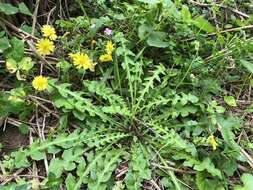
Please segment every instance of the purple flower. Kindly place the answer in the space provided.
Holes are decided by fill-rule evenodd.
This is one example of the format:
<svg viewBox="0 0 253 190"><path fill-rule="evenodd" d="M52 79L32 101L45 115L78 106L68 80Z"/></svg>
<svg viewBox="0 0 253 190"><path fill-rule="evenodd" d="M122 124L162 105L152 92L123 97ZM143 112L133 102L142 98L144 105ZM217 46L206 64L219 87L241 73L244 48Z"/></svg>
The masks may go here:
<svg viewBox="0 0 253 190"><path fill-rule="evenodd" d="M107 28L105 28L104 33L106 35L111 36L113 32L112 31L111 29Z"/></svg>

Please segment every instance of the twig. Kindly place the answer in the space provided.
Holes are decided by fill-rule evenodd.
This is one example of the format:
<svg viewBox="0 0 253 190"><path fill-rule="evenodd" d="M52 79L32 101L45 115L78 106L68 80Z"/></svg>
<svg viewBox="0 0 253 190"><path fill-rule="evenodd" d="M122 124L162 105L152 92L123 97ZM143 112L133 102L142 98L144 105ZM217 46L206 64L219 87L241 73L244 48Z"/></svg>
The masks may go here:
<svg viewBox="0 0 253 190"><path fill-rule="evenodd" d="M46 117L44 115L43 117L43 121L41 134L42 136L42 141L45 141L44 131L45 127L45 121ZM45 169L48 176L48 170L49 172L48 167L49 169L48 163L47 156L45 152L44 153L44 161Z"/></svg>
<svg viewBox="0 0 253 190"><path fill-rule="evenodd" d="M36 114L35 112L36 116L36 121L38 132L39 137L41 140L42 142L42 136L39 122L38 109L36 108L35 110Z"/></svg>
<svg viewBox="0 0 253 190"><path fill-rule="evenodd" d="M17 175L20 177L25 177L32 178L36 178L45 179L45 177L37 175Z"/></svg>
<svg viewBox="0 0 253 190"><path fill-rule="evenodd" d="M1 18L0 19L3 23L17 32L24 34L24 35L33 39L38 40L38 38L33 35L26 32L15 26L11 23L6 20L5 20Z"/></svg>
<svg viewBox="0 0 253 190"><path fill-rule="evenodd" d="M156 182L152 179L153 180L148 181L156 188L154 189L160 190L161 190L161 189Z"/></svg>
<svg viewBox="0 0 253 190"><path fill-rule="evenodd" d="M238 169L244 172L249 172L249 169L239 164L237 165L238 167ZM252 173L252 172L251 171L251 173Z"/></svg>
<svg viewBox="0 0 253 190"><path fill-rule="evenodd" d="M238 27L225 30L219 32L219 34L223 34L229 32L234 32L242 30L253 29L253 25L248 25L246 26ZM218 34L215 32L213 33L208 34L209 37L210 35L210 37Z"/></svg>
<svg viewBox="0 0 253 190"><path fill-rule="evenodd" d="M50 114L51 114L58 119L61 117L57 114L58 113L53 112L48 108L41 103L39 101L32 97L30 97L35 103Z"/></svg>
<svg viewBox="0 0 253 190"><path fill-rule="evenodd" d="M116 178L119 178L128 172L128 168L126 167L122 169L116 176Z"/></svg>
<svg viewBox="0 0 253 190"><path fill-rule="evenodd" d="M24 168L20 168L22 169L18 169L11 177L7 179L2 183L0 184L3 185L4 185L11 181L15 178L19 176L18 175L24 171Z"/></svg>
<svg viewBox="0 0 253 190"><path fill-rule="evenodd" d="M53 13L56 8L56 6L55 6L49 11L47 19L47 24L49 24L49 21L52 13L52 11Z"/></svg>
<svg viewBox="0 0 253 190"><path fill-rule="evenodd" d="M219 32L215 32L203 35L205 37L210 37L215 36L219 34L222 34L230 32L237 32L243 30L253 29L253 25L248 25L246 26L238 27L225 30ZM191 41L196 39L196 37L191 37L193 38L190 38L182 40L182 42L184 42Z"/></svg>
<svg viewBox="0 0 253 190"><path fill-rule="evenodd" d="M246 18L250 18L250 16L245 13L242 12L236 9L223 5L219 4L214 4L217 6L222 8L227 9L241 16ZM208 7L213 5L211 4L200 3L192 0L188 0L189 3L202 7Z"/></svg>
<svg viewBox="0 0 253 190"><path fill-rule="evenodd" d="M243 156L247 159L247 161L253 170L253 158L242 148L240 148L240 151Z"/></svg>
<svg viewBox="0 0 253 190"><path fill-rule="evenodd" d="M32 17L33 18L32 27L32 35L34 35L36 25L37 19L37 15L39 6L40 0L37 0L35 5L35 9Z"/></svg>
<svg viewBox="0 0 253 190"><path fill-rule="evenodd" d="M50 64L57 64L60 60L58 58L51 56L46 56L46 60L50 60L55 62L50 62ZM36 55L37 57L37 54L33 51L35 50L31 50L27 48L25 48L25 53L29 55L34 55L32 56ZM1 64L1 60L0 62ZM5 62L4 60L3 62Z"/></svg>
<svg viewBox="0 0 253 190"><path fill-rule="evenodd" d="M248 163L251 167L253 170L253 158L241 147L240 146L239 143L238 145L240 148L240 151L241 155L245 157ZM221 131L222 127L219 123L217 123L218 127L218 130Z"/></svg>
<svg viewBox="0 0 253 190"><path fill-rule="evenodd" d="M31 99L35 99L48 103L53 104L53 102L51 101L37 96L29 95L28 97Z"/></svg>
<svg viewBox="0 0 253 190"><path fill-rule="evenodd" d="M3 131L5 131L7 122L8 121L8 117L6 117L4 121Z"/></svg>
<svg viewBox="0 0 253 190"><path fill-rule="evenodd" d="M158 167L159 168L171 170L177 173L192 174L196 174L196 172L195 171L191 171L183 170L168 166L161 165L153 162L150 164L154 166L154 167Z"/></svg>
<svg viewBox="0 0 253 190"><path fill-rule="evenodd" d="M51 110L38 101L37 99L41 99L39 100L44 101L53 105L53 102L52 102L48 100L46 100L42 98L34 96L29 96L30 98L31 99L39 106L50 114L51 114L58 119L60 118L59 114L51 111ZM71 122L69 123L70 125L71 126L76 129L79 128L78 126Z"/></svg>
<svg viewBox="0 0 253 190"><path fill-rule="evenodd" d="M3 176L7 175L6 174L6 171L4 167L0 161L0 166Z"/></svg>

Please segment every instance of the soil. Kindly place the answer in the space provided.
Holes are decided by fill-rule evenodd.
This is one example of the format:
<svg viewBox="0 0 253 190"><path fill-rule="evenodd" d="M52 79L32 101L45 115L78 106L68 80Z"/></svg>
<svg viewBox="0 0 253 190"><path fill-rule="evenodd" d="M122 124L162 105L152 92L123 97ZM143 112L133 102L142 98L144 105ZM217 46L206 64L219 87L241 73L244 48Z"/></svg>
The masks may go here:
<svg viewBox="0 0 253 190"><path fill-rule="evenodd" d="M28 145L29 143L29 137L30 136L21 134L18 128L14 126L10 125L7 125L4 131L3 126L0 126L0 143L1 143L3 147L1 151L0 149L0 158L5 155L10 153L20 148L20 147L24 147Z"/></svg>

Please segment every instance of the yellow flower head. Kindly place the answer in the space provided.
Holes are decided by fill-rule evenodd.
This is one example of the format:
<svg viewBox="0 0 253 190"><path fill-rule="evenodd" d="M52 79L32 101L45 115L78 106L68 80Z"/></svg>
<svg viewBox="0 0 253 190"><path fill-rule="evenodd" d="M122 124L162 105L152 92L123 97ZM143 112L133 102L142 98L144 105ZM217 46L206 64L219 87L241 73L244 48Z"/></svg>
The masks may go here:
<svg viewBox="0 0 253 190"><path fill-rule="evenodd" d="M103 54L105 55L101 55L99 58L100 61L103 62L108 62L113 61L112 56L111 54Z"/></svg>
<svg viewBox="0 0 253 190"><path fill-rule="evenodd" d="M52 26L48 25L43 25L42 29L41 30L44 37L49 39L53 41L57 39L56 31L55 30Z"/></svg>
<svg viewBox="0 0 253 190"><path fill-rule="evenodd" d="M73 59L79 55L74 53L70 53L68 54L69 58Z"/></svg>
<svg viewBox="0 0 253 190"><path fill-rule="evenodd" d="M72 60L73 58L73 63L76 67L78 69L85 69L83 70L91 69L89 70L94 71L94 68L96 64L91 60L87 54L79 53L74 53L76 54L70 53L69 56Z"/></svg>
<svg viewBox="0 0 253 190"><path fill-rule="evenodd" d="M111 42L113 41L108 41L106 45L106 53L108 54L112 54L112 52L113 52L115 48L113 43Z"/></svg>
<svg viewBox="0 0 253 190"><path fill-rule="evenodd" d="M44 91L43 90L47 89L48 85L48 81L47 78L40 75L41 76L37 76L33 79L32 84L32 85L36 90L40 91Z"/></svg>
<svg viewBox="0 0 253 190"><path fill-rule="evenodd" d="M210 144L211 145L213 150L216 150L218 144L217 143L214 136L212 135L211 134L208 138L208 140Z"/></svg>
<svg viewBox="0 0 253 190"><path fill-rule="evenodd" d="M37 52L41 55L44 56L51 54L54 50L55 46L54 48L54 43L48 39L42 39L38 41L36 45Z"/></svg>

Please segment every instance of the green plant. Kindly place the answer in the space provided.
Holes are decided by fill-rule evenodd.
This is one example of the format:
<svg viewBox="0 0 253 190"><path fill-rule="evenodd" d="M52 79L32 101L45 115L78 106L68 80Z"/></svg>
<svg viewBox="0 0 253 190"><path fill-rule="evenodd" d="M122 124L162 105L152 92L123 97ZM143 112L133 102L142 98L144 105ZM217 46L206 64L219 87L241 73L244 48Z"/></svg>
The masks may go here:
<svg viewBox="0 0 253 190"><path fill-rule="evenodd" d="M94 190L119 189L140 190L151 184L152 188L162 186L175 190L194 189L204 190L209 189L248 189L250 174L242 176L243 186L230 183L230 176L236 176L239 163L246 165L246 161L252 164L242 152L247 140L239 141L236 137L243 128L243 119L229 114L229 110L237 106L238 102L227 84L241 77L243 81L242 86L250 80L252 72L251 59L252 42L249 38L250 33L234 34L222 30L224 26L219 26L217 20L207 20L207 14L218 14L220 20L224 19L216 6L224 6L220 4L210 4L211 8L206 12L183 1L174 1L139 0L135 2L118 2L114 4L103 1L82 2L78 0L72 7L74 16L78 10L80 15L69 19L55 21L61 34L54 43L56 47L55 58L58 62L56 66L49 61L52 57L42 57L35 52L31 58L24 55L26 44L15 37L9 40L5 37L1 38L5 43L1 46L6 64L7 71L1 70L5 75L9 71L16 88L0 92L0 117L18 117L24 123L31 114L35 114L38 138L27 147L5 156L0 163L5 172L5 180L18 169L31 167L32 163L44 162L47 175L44 179L36 182L31 180L22 180L7 186L9 188L21 188L28 189L36 185L41 189L58 189L64 186L69 190L87 189ZM47 76L46 82L47 90L39 92L31 88L31 79L37 75ZM105 47L112 40L116 51L110 51L113 61L101 62L98 58L106 52ZM103 32L106 27L113 29L113 35L108 35ZM122 165L127 169L118 177L117 172ZM34 64L32 60L43 61L39 66ZM50 115L51 123L45 121L46 115ZM252 138L252 133L247 130L246 134ZM51 124L58 127L46 127ZM45 138L43 133L47 129Z"/></svg>

